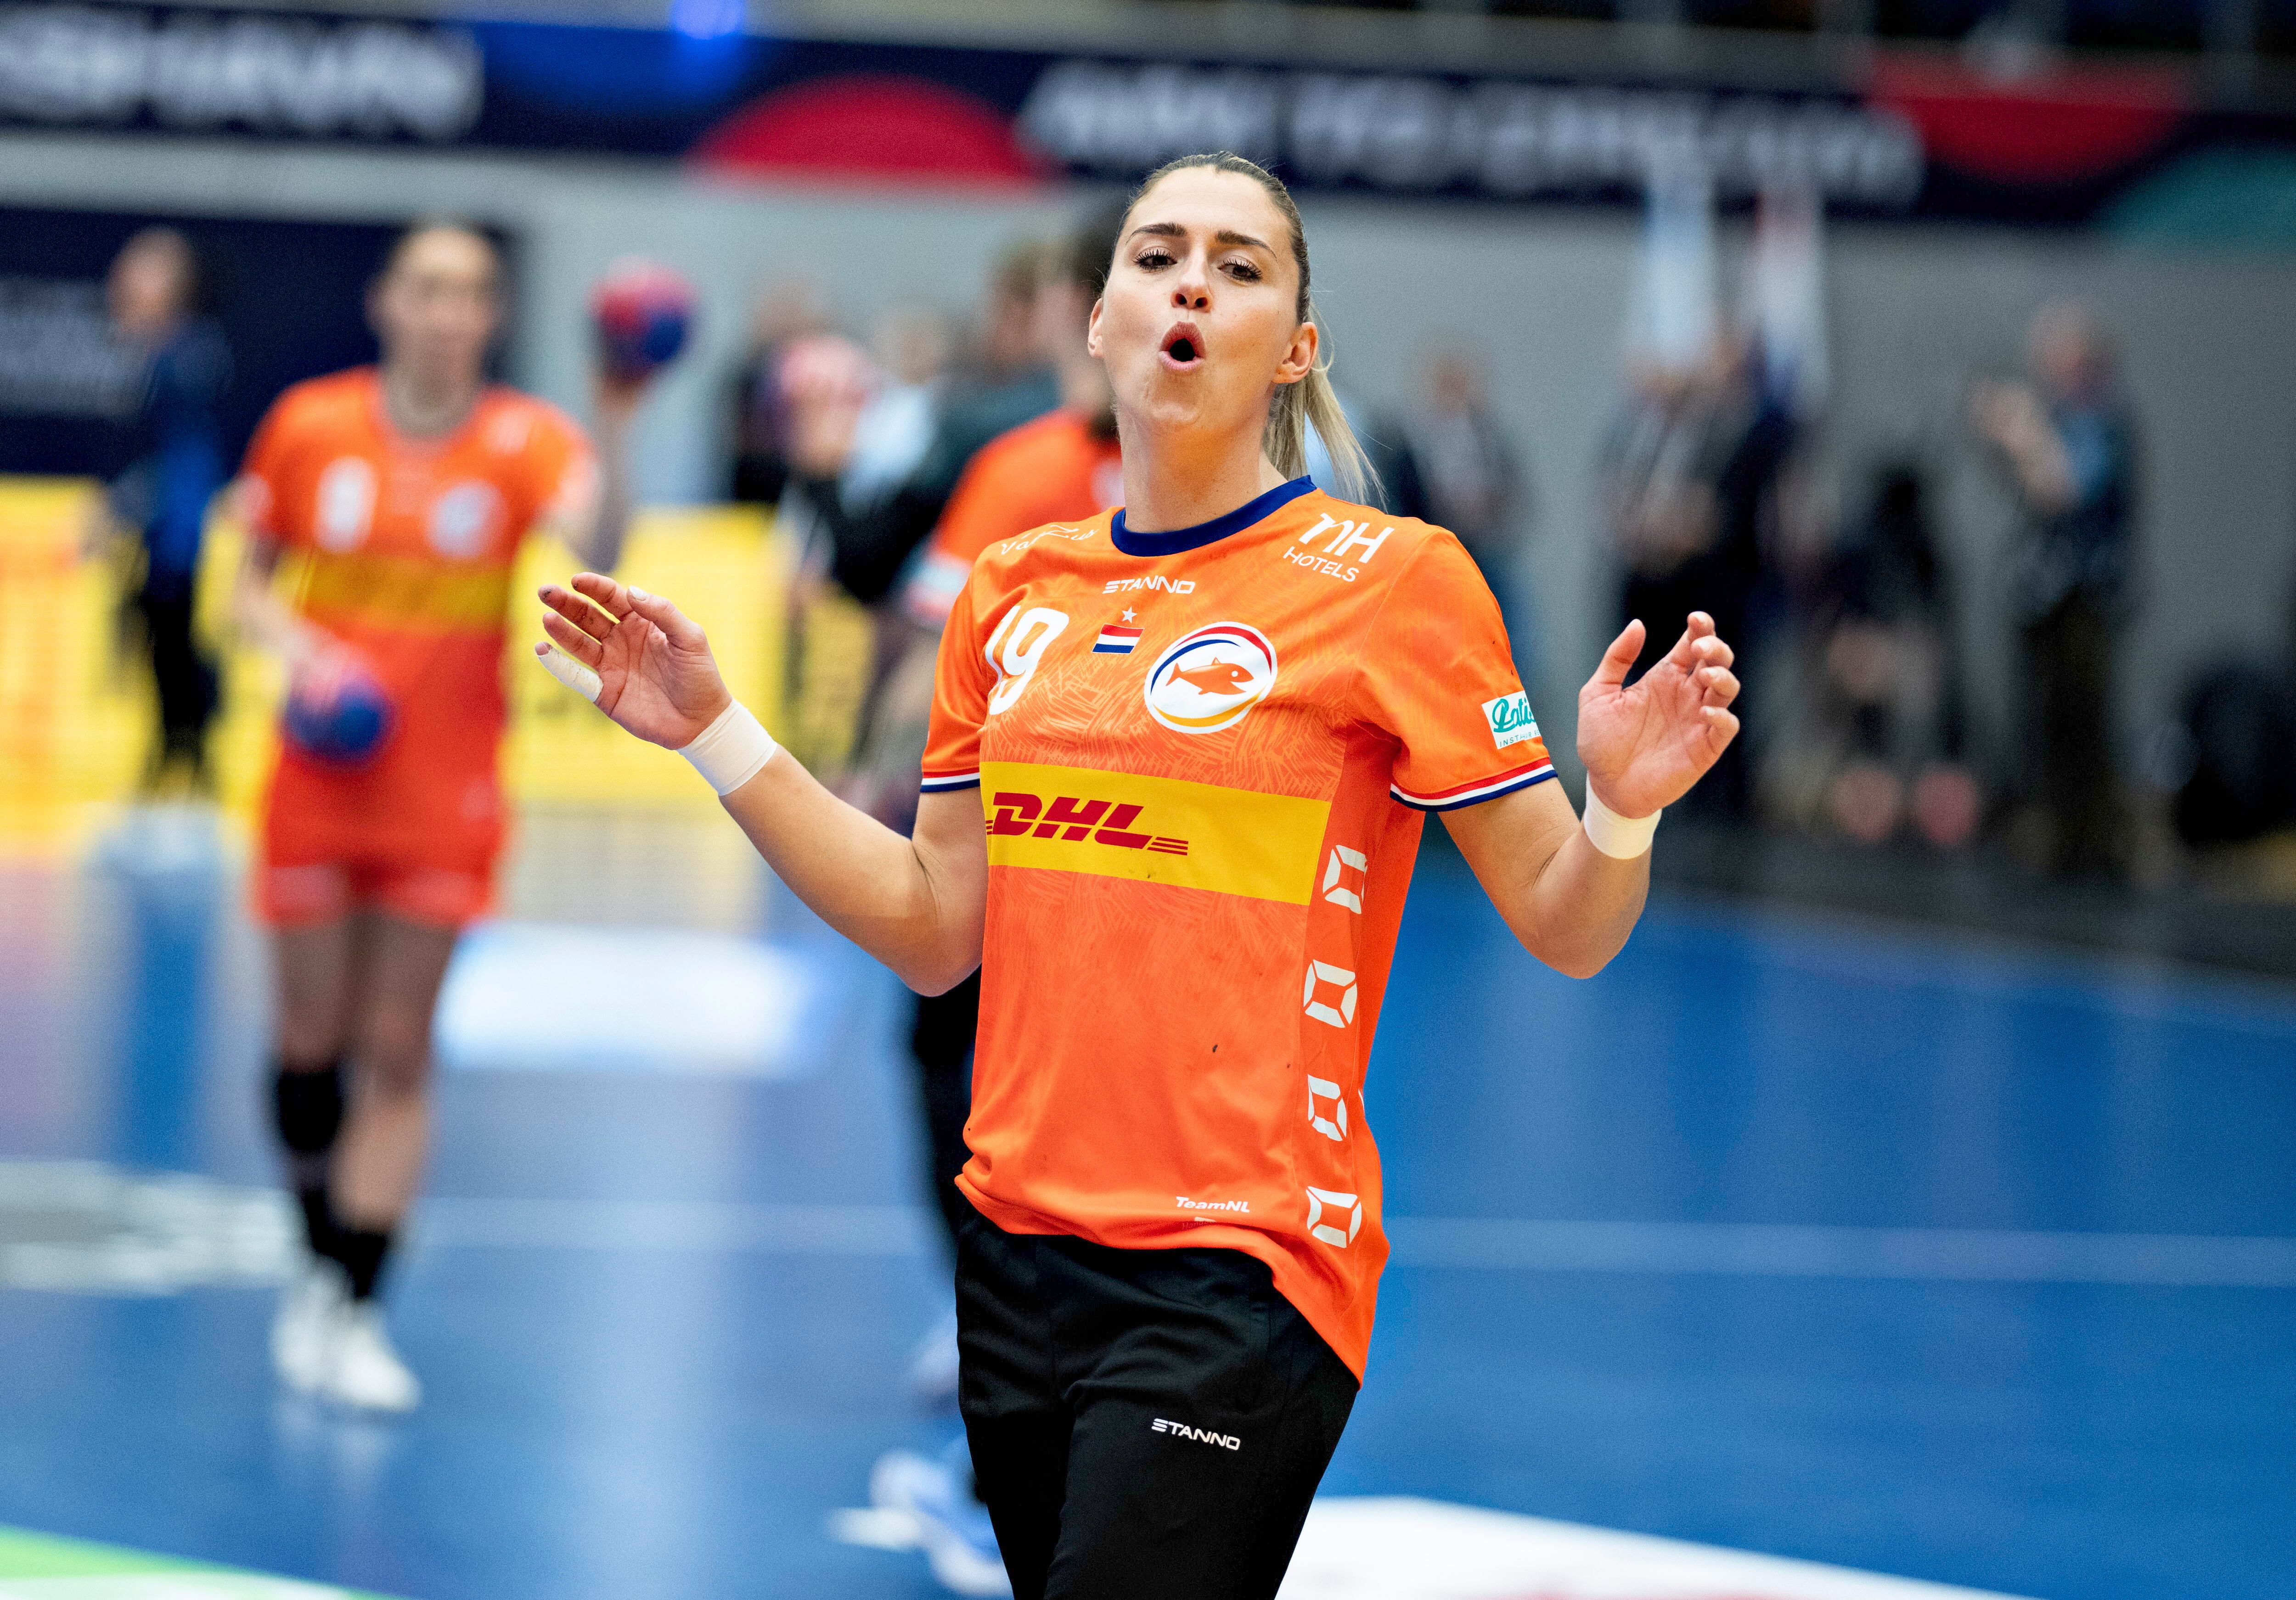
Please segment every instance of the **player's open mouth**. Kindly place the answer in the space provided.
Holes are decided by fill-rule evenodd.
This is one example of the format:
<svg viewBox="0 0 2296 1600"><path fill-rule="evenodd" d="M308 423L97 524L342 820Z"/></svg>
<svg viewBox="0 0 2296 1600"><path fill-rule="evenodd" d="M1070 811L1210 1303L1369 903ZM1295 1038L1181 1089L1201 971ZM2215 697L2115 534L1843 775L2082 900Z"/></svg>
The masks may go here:
<svg viewBox="0 0 2296 1600"><path fill-rule="evenodd" d="M1165 365L1174 370L1191 370L1203 361L1204 351L1201 335L1192 323L1183 322L1175 325L1167 334L1160 349Z"/></svg>

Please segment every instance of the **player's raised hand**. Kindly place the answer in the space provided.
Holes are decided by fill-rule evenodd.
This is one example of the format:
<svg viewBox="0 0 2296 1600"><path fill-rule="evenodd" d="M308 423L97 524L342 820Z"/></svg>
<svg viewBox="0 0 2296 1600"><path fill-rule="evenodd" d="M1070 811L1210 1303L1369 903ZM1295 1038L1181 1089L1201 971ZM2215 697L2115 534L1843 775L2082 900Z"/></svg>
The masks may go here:
<svg viewBox="0 0 2296 1600"><path fill-rule="evenodd" d="M1710 768L1739 729L1739 720L1728 708L1739 693L1740 684L1730 669L1734 654L1705 612L1693 612L1675 647L1631 686L1624 680L1641 651L1646 629L1640 620L1631 621L1609 648L1599 668L1580 692L1577 747L1592 787L1612 811L1624 817L1644 817L1677 801Z"/></svg>
<svg viewBox="0 0 2296 1600"><path fill-rule="evenodd" d="M594 572L583 572L571 579L571 589L547 584L537 592L547 609L542 619L550 643L537 642L536 653L554 675L590 699L614 721L642 739L676 750L690 744L732 701L701 628L667 600Z"/></svg>

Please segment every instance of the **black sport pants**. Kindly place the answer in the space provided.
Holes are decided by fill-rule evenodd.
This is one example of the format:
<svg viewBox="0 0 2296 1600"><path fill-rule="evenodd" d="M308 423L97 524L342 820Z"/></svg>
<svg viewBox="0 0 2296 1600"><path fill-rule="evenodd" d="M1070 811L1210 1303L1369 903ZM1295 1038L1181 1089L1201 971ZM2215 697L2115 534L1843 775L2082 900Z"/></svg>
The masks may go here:
<svg viewBox="0 0 2296 1600"><path fill-rule="evenodd" d="M1238 1251L1217 1249L1119 1250L1062 1235L1008 1235L973 1212L960 1231L957 1283L962 1405L980 1493L989 1509L1016 1600L1268 1600L1276 1594L1317 1485L1349 1415L1357 1387L1354 1375L1272 1284L1268 1266Z"/></svg>
<svg viewBox="0 0 2296 1600"><path fill-rule="evenodd" d="M940 997L917 997L910 1042L925 1131L926 1187L947 1233L952 1253L965 1219L977 1214L954 1182L971 1157L964 1131L970 1110L974 1045L980 1006L980 975L978 972Z"/></svg>
<svg viewBox="0 0 2296 1600"><path fill-rule="evenodd" d="M156 595L147 588L138 595L136 603L144 622L147 647L156 688L160 738L158 759L187 759L196 767L204 767L206 734L217 703L217 678L215 666L200 649L193 632L194 601L190 594Z"/></svg>

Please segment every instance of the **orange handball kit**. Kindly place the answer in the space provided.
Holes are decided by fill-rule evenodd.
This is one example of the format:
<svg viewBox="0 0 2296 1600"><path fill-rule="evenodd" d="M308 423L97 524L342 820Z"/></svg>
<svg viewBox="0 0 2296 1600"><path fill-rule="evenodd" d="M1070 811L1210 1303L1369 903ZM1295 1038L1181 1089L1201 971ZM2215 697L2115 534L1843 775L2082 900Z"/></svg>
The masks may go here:
<svg viewBox="0 0 2296 1600"><path fill-rule="evenodd" d="M1384 1240L1379 1161L1360 1095L1424 814L1485 800L1554 776L1488 585L1452 534L1325 496L1303 477L1201 527L1163 535L1130 533L1120 511L1039 529L991 546L976 563L944 630L923 788L980 787L990 869L968 1166L957 1182L987 1218L1008 1233L1068 1234L1124 1249L1221 1246L1267 1261L1278 1289L1359 1377L1365 1359Z"/></svg>
<svg viewBox="0 0 2296 1600"><path fill-rule="evenodd" d="M297 611L353 656L381 686L392 706L391 730L370 757L355 764L330 762L284 741L266 797L257 907L269 922L298 926L332 920L363 902L417 922L456 926L485 912L506 825L496 766L508 710L501 677L512 573L521 537L595 464L579 428L553 406L501 386L486 390L462 426L439 440L409 439L390 425L375 370L363 367L293 386L272 406L250 446L242 481L252 531L295 550L305 562Z"/></svg>

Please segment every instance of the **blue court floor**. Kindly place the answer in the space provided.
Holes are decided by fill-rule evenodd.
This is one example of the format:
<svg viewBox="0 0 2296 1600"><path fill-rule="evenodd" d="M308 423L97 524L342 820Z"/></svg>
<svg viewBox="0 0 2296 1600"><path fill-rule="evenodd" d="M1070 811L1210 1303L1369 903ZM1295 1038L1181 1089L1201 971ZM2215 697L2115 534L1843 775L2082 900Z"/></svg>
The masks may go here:
<svg viewBox="0 0 2296 1600"><path fill-rule="evenodd" d="M1610 972L1582 985L1548 974L1514 948L1455 857L1430 849L1406 924L1367 1109L1385 1154L1395 1246L1366 1389L1325 1487L1335 1493L1419 1495L2059 1600L2286 1600L2296 1571L2296 989L1717 902L1661 901ZM442 1069L431 1202L392 1285L393 1325L430 1397L406 1422L347 1420L275 1392L264 1351L269 1292L229 1284L142 1295L0 1288L0 1522L432 1600L931 1596L921 1559L832 1541L829 1514L863 1502L876 1455L945 1437L901 1387L909 1350L947 1300L939 1246L922 1220L898 986L769 892L747 928L802 988L802 1025L770 1071L465 1062ZM272 1177L258 1115L265 975L229 874L85 868L0 873L0 1159L80 1159L258 1186Z"/></svg>

